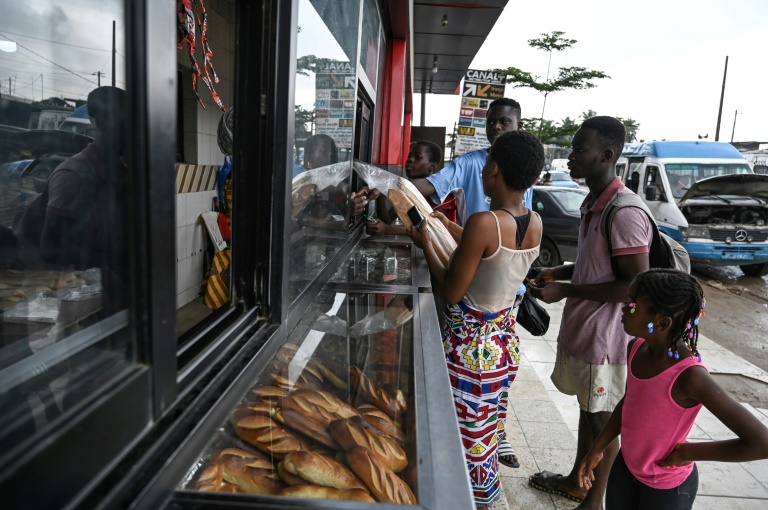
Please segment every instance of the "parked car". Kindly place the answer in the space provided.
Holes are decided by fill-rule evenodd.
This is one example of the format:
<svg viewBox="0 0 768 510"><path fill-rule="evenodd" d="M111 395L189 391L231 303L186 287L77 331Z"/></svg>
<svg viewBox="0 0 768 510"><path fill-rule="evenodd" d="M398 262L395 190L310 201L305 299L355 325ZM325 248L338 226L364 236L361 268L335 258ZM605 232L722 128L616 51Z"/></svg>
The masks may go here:
<svg viewBox="0 0 768 510"><path fill-rule="evenodd" d="M550 178L552 182L552 186L571 188L578 188L579 184L571 178L569 172L555 171L550 171ZM537 180L536 184L541 185L544 181L547 171L542 172Z"/></svg>
<svg viewBox="0 0 768 510"><path fill-rule="evenodd" d="M564 261L575 261L578 242L578 230L581 217L580 208L588 192L580 188L567 188L551 186L535 186L533 190L532 209L540 215L543 223L543 231L539 257L534 263L535 266L552 267L560 264Z"/></svg>

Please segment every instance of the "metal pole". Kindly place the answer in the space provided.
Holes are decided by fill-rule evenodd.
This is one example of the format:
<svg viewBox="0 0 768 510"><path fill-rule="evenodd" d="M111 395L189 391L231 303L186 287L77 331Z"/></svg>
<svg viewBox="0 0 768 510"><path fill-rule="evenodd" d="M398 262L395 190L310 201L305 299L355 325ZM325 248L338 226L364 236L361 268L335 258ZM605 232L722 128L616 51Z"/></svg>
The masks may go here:
<svg viewBox="0 0 768 510"><path fill-rule="evenodd" d="M40 76L41 78L41 101L45 100L44 99L44 90L43 79L43 75L42 72Z"/></svg>
<svg viewBox="0 0 768 510"><path fill-rule="evenodd" d="M116 38L115 34L116 28L116 23L114 19L113 21L112 44L112 87L115 87L116 79L115 75L116 71L115 72L116 66Z"/></svg>
<svg viewBox="0 0 768 510"><path fill-rule="evenodd" d="M722 111L724 96L726 80L727 72L728 60L728 56L726 56L724 72L722 88L721 93L720 103L718 112L718 116L716 130L715 141L719 141L719 134L721 122Z"/></svg>
<svg viewBox="0 0 768 510"><path fill-rule="evenodd" d="M732 131L732 134L730 142L733 143L734 138L735 128L738 111L739 110L736 110L734 115L734 119Z"/></svg>
<svg viewBox="0 0 768 510"><path fill-rule="evenodd" d="M421 100L420 122L420 126L425 126L425 119L426 97L426 91L422 91Z"/></svg>

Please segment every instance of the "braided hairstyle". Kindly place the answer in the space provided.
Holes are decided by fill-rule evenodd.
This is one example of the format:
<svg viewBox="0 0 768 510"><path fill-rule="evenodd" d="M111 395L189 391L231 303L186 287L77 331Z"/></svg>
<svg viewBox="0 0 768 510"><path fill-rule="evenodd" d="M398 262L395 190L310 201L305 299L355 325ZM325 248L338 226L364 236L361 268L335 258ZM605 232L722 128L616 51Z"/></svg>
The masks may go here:
<svg viewBox="0 0 768 510"><path fill-rule="evenodd" d="M676 344L679 340L685 343L695 356L699 357L697 346L699 333L698 326L699 318L704 315L705 300L703 295L703 291L697 280L689 274L677 270L664 268L654 268L637 275L636 280L636 294L646 297L653 312L666 314L672 318L672 338L670 348L670 357L673 350L677 352Z"/></svg>

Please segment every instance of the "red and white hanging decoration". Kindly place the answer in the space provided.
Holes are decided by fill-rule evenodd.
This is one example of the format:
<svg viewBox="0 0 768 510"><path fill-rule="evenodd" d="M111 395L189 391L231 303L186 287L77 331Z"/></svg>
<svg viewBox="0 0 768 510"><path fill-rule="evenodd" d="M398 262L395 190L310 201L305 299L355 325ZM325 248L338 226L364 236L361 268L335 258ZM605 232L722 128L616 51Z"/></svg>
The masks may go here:
<svg viewBox="0 0 768 510"><path fill-rule="evenodd" d="M218 83L219 79L216 73L211 60L213 55L207 40L207 14L202 0L177 0L178 25L177 42L177 48L182 49L186 40L191 67L192 88L201 106L205 109L207 108L197 92L198 77L206 85L213 99L221 110L226 111L214 87L214 83ZM196 24L200 27L201 35L201 42L204 58L203 70L202 71L195 57L196 41Z"/></svg>

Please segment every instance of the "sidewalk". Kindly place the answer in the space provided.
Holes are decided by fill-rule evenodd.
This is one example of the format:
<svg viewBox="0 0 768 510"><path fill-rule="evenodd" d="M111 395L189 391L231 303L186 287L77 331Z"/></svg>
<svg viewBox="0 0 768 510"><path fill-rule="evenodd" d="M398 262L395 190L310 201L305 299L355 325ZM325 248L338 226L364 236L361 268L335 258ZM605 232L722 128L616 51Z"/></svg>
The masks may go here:
<svg viewBox="0 0 768 510"><path fill-rule="evenodd" d="M493 506L493 510L517 509L546 510L574 509L577 504L564 498L539 491L528 486L528 476L543 470L566 474L570 471L576 451L576 437L578 426L579 408L575 397L566 396L557 391L550 379L555 360L556 344L562 312L562 303L545 305L550 314L551 322L548 333L542 337L532 337L525 329L519 328L523 356L518 374L510 389L510 407L506 424L508 437L519 459L520 469L513 469L500 465L502 484L506 498ZM699 491L694 506L694 510L755 510L768 508L768 459L744 464L703 462L698 463L700 480ZM768 383L768 373L704 337L700 337L699 347L704 363L712 373L739 374ZM690 441L721 439L735 436L707 410L702 408L689 437ZM768 426L768 409L759 409L743 404L764 423Z"/></svg>

